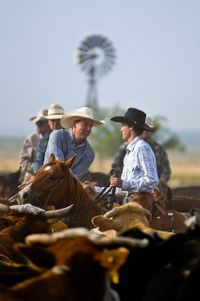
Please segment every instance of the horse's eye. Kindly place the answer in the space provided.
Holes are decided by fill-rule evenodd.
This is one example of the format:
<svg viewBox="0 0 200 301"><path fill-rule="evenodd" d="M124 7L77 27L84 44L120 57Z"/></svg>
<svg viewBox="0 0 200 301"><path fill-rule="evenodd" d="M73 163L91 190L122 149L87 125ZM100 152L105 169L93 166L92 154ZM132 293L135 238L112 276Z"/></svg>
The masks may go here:
<svg viewBox="0 0 200 301"><path fill-rule="evenodd" d="M57 177L55 175L51 175L50 174L49 179L53 181L57 180Z"/></svg>

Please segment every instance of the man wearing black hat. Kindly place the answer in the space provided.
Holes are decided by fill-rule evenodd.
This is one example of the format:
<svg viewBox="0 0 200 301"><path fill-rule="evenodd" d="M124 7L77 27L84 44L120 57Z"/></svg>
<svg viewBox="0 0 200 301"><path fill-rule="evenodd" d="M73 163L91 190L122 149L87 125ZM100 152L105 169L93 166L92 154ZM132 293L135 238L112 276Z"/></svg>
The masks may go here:
<svg viewBox="0 0 200 301"><path fill-rule="evenodd" d="M115 176L110 178L110 185L116 187L121 187L123 191L128 191L130 196L129 200L133 200L138 202L144 207L150 210L152 209L153 199L153 189L158 185L159 181L157 172L157 168L155 156L149 144L143 140L141 136L144 130L151 131L150 127L148 127L145 123L146 114L142 111L138 109L134 108L129 108L124 116L117 116L110 119L113 121L122 123L121 130L123 140L129 141L126 150L126 154L124 158L124 164L122 172L121 178Z"/></svg>

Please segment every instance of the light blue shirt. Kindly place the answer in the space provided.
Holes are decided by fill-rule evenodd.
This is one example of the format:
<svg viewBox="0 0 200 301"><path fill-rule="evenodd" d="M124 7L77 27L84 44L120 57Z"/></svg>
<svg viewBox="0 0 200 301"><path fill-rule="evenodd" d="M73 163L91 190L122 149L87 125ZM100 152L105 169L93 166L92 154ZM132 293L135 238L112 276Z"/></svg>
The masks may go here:
<svg viewBox="0 0 200 301"><path fill-rule="evenodd" d="M66 160L70 158L76 154L76 158L71 168L71 170L76 177L80 180L82 180L89 167L93 161L95 156L94 150L86 139L82 144L78 145L77 146L71 129L64 130L65 129L55 130L50 134L49 140L46 151L44 161L44 165L48 160L51 154L54 154L57 160Z"/></svg>
<svg viewBox="0 0 200 301"><path fill-rule="evenodd" d="M145 142L141 136L137 136L133 141L128 144L126 150L126 154L124 158L124 162L123 169L121 177L123 181L122 185L122 189L131 192L148 192L152 193L154 187L158 185L159 181L157 172L156 159L154 154L149 144Z"/></svg>

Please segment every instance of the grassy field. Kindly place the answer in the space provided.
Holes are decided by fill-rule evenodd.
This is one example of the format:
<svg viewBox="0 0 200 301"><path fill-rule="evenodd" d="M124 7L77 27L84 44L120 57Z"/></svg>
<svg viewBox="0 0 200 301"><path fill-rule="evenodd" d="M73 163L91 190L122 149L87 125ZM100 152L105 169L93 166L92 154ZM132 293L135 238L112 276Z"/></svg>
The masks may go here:
<svg viewBox="0 0 200 301"><path fill-rule="evenodd" d="M172 187L184 186L193 185L200 185L200 148L192 148L187 150L184 152L168 152L171 165L172 172L172 176L169 185ZM10 172L18 170L18 157L20 149L23 139L10 139L4 138L0 140L0 173L5 172ZM111 164L111 159L103 160L98 160L98 157L90 168L93 171L101 171L107 173L109 172Z"/></svg>

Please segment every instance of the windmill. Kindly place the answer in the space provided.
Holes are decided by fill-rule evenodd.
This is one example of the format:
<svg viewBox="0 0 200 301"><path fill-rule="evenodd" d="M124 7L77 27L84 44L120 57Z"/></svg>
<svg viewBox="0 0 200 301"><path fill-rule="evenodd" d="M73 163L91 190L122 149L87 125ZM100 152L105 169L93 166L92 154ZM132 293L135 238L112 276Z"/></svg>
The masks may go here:
<svg viewBox="0 0 200 301"><path fill-rule="evenodd" d="M108 39L101 35L92 35L85 38L81 43L77 50L76 57L76 61L80 66L82 71L84 71L88 77L88 87L86 97L86 105L95 109L99 108L98 107L97 80L101 77L107 74L111 69L115 62L116 55L115 54L115 50L112 43Z"/></svg>

